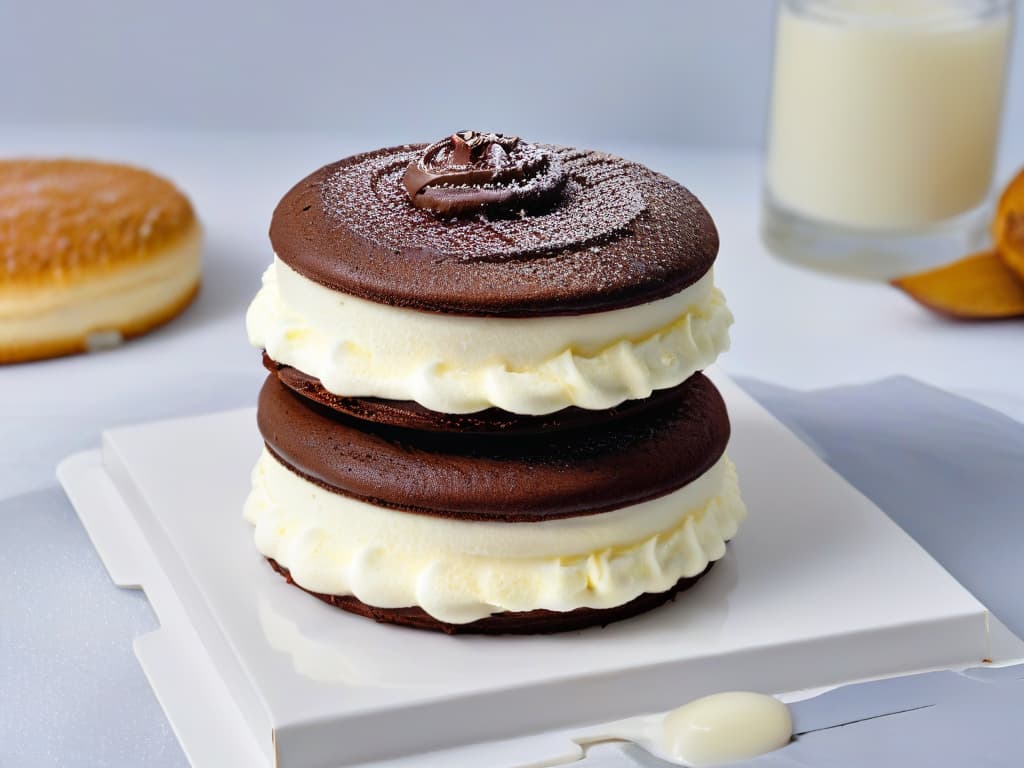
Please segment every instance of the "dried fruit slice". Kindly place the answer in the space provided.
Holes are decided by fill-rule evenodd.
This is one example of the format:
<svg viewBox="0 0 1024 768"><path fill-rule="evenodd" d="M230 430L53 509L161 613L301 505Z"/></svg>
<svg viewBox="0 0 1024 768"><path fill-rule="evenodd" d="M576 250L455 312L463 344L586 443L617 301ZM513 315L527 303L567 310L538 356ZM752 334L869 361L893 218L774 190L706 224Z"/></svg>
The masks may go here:
<svg viewBox="0 0 1024 768"><path fill-rule="evenodd" d="M1000 198L993 227L993 234L996 247L1005 262L1020 278L1024 280L1024 169L1009 184Z"/></svg>
<svg viewBox="0 0 1024 768"><path fill-rule="evenodd" d="M891 282L923 305L937 312L959 319L991 319L1024 316L1024 283L1007 265L994 250L972 255L948 265L924 272L896 279Z"/></svg>

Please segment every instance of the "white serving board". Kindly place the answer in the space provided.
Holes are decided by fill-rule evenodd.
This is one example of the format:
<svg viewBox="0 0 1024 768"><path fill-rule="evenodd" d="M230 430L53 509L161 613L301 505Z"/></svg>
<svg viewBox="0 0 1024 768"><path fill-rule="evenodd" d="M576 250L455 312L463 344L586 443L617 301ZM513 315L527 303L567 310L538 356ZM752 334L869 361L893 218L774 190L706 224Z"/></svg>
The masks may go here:
<svg viewBox="0 0 1024 768"><path fill-rule="evenodd" d="M769 414L721 374L712 373L730 408L734 428L730 447L750 513L723 562L675 603L608 628L544 637L451 637L386 626L338 611L288 585L258 556L240 512L260 445L252 409L117 429L104 434L102 450L75 455L60 465L59 476L116 584L143 587L161 620L161 629L136 641L137 654L189 757L198 766L277 764L283 768L330 768L670 708L693 697L725 689L795 690L920 669L975 664L988 654L987 613L980 604L874 505L839 477Z"/></svg>

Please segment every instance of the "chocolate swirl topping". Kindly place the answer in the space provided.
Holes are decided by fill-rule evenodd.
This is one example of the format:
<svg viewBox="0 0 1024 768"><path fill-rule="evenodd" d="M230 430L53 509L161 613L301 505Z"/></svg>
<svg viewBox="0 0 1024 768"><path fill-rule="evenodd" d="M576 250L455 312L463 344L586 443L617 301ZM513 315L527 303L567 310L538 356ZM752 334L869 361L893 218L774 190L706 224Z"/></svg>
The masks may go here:
<svg viewBox="0 0 1024 768"><path fill-rule="evenodd" d="M557 155L514 136L473 131L460 131L429 146L409 164L402 178L403 184L413 205L444 215L456 215L475 212L484 209L494 212L501 210L512 213L549 207L557 201L565 185L567 178Z"/></svg>

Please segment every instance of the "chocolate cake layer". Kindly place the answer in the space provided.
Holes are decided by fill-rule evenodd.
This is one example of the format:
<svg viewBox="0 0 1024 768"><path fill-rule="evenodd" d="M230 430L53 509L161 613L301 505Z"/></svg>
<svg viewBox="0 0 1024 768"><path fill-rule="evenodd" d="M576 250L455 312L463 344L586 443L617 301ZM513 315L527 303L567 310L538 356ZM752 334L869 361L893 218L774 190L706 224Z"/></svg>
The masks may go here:
<svg viewBox="0 0 1024 768"><path fill-rule="evenodd" d="M287 568L268 558L269 565L290 583L334 607L383 623L395 624L416 629L442 632L448 634L483 634L490 635L513 634L549 634L601 626L633 617L674 600L677 595L695 585L713 566L713 561L697 576L681 579L668 591L660 593L646 593L620 606L602 609L580 608L565 612L542 610L497 613L483 619L464 624L453 624L436 619L418 607L394 608L389 609L370 606L349 595L341 596L318 593L306 590L293 581Z"/></svg>
<svg viewBox="0 0 1024 768"><path fill-rule="evenodd" d="M448 414L431 410L415 402L338 396L326 390L318 380L293 367L279 364L263 353L263 365L278 377L281 382L294 391L315 402L351 417L379 424L431 432L456 432L497 435L526 434L568 430L605 424L618 419L639 414L646 410L664 404L679 396L673 389L657 390L648 398L629 400L614 408L598 411L572 407L542 416L517 415L497 408L491 408L468 414Z"/></svg>
<svg viewBox="0 0 1024 768"><path fill-rule="evenodd" d="M444 313L485 316L541 316L591 313L641 304L676 293L700 279L711 268L720 243L713 221L699 201L680 184L639 164L599 152L546 145L510 144L506 159L489 169L486 158L507 151L494 142L465 150L485 152L468 166L452 165L457 146L450 156L431 144L429 158L423 145L407 145L356 155L325 166L301 181L286 194L274 211L270 235L276 255L296 271L329 288L383 304Z"/></svg>
<svg viewBox="0 0 1024 768"><path fill-rule="evenodd" d="M624 418L566 432L501 436L417 431L358 421L295 393L271 373L259 394L258 426L270 451L294 472L332 491L380 505L412 512L463 519L526 522L591 514L636 504L670 493L699 477L718 461L725 449L730 430L725 404L712 383L700 373L665 394L665 402Z"/></svg>

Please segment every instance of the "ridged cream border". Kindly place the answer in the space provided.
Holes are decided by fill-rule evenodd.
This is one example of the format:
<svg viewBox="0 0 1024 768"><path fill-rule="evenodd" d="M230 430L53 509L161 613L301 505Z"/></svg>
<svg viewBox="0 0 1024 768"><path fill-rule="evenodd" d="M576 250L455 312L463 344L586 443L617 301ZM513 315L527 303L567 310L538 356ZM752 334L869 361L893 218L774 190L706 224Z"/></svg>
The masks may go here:
<svg viewBox="0 0 1024 768"><path fill-rule="evenodd" d="M608 409L629 399L646 398L655 390L676 386L694 373L710 365L729 344L728 331L733 319L721 292L711 284L711 274L680 294L647 305L571 318L519 319L442 316L381 305L337 293L310 281L278 261L266 271L263 285L246 315L250 341L279 363L290 365L320 380L325 389L339 395L413 400L434 411L465 414L494 406L516 414L541 415L573 406L589 409ZM280 281L286 280L290 294L302 294L304 306L288 305ZM604 334L595 344L594 328ZM655 327L643 324L663 317ZM407 340L415 340L419 346L406 346Z"/></svg>
<svg viewBox="0 0 1024 768"><path fill-rule="evenodd" d="M671 494L626 508L595 515L532 523L483 523L424 516L378 507L326 490L298 476L265 450L252 473L253 488L245 506L245 518L254 525L257 550L288 568L297 584L318 593L354 595L365 604L386 608L417 605L442 622L465 623L499 612L544 609L566 611L581 607L606 608L624 604L643 593L667 591L680 579L701 573L710 561L720 559L746 513L733 464L724 456L702 485L701 478ZM636 535L653 520L670 520L663 530ZM544 556L524 556L531 539ZM560 555L551 552L552 541L563 542L567 551ZM587 541L602 541L600 549L586 552ZM511 528L515 543L501 540ZM614 544L609 541L609 530L621 539ZM429 522L429 535L422 535L424 522ZM505 548L514 555L499 554Z"/></svg>

